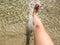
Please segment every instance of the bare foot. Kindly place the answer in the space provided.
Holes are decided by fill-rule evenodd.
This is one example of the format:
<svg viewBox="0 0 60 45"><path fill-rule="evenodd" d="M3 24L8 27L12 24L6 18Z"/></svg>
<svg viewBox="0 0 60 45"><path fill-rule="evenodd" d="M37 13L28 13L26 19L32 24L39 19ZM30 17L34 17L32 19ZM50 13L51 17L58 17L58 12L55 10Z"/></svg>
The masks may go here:
<svg viewBox="0 0 60 45"><path fill-rule="evenodd" d="M38 3L37 3L34 8L33 15L35 15L37 13L40 6Z"/></svg>

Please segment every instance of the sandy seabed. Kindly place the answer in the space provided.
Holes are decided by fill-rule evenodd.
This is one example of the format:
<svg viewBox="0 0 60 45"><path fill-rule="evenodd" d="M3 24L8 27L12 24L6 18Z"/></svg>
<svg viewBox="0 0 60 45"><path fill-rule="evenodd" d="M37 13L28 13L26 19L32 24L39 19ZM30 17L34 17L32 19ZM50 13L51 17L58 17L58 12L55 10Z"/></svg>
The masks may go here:
<svg viewBox="0 0 60 45"><path fill-rule="evenodd" d="M26 33L26 26L28 19L29 14L28 7L28 2L30 1L26 0L22 1L24 0L0 0L0 45L26 45L26 36L27 38ZM60 45L60 15L59 17L60 13L60 0L52 0L52 2L48 2L48 0L45 1L47 2L43 3L45 2L42 0L41 1L42 4L46 4L46 7L43 9L39 9L38 15L39 14L38 16L40 17L43 24L46 29L46 30L51 37L53 41L55 44L56 45ZM34 45L34 43L33 32L30 37L30 45Z"/></svg>

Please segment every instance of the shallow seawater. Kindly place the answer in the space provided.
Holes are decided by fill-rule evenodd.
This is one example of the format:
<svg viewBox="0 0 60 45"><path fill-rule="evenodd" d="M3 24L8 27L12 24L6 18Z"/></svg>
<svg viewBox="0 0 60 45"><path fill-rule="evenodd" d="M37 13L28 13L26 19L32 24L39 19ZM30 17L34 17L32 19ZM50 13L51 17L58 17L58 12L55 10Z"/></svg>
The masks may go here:
<svg viewBox="0 0 60 45"><path fill-rule="evenodd" d="M26 36L27 38L26 31L26 27L29 17L29 6L30 0L23 0L25 1L21 0L0 0L0 45L26 45ZM45 0L40 0L42 7L39 9L38 14L38 15L41 20L43 24L46 29L46 30L51 37L53 41L55 44L56 45L60 45L60 15L59 17L60 13L60 0L49 0L51 1ZM34 45L34 41L33 32L30 37L30 45Z"/></svg>

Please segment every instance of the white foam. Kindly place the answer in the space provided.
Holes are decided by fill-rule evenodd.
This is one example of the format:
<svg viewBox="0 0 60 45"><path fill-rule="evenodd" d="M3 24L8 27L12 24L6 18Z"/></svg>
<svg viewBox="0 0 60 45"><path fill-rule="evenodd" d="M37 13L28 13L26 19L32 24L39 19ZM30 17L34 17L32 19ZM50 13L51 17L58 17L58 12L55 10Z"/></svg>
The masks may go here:
<svg viewBox="0 0 60 45"><path fill-rule="evenodd" d="M32 17L34 7L37 2L40 6L40 0L30 0L29 3L30 1L29 6L29 19L28 23L28 27L31 31L33 28L33 15Z"/></svg>

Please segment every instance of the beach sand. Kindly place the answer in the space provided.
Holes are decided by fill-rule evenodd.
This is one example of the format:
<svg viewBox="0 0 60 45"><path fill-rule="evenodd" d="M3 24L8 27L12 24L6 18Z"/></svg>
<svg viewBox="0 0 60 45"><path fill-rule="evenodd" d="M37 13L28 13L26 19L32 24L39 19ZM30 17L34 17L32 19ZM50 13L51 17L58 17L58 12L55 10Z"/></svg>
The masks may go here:
<svg viewBox="0 0 60 45"><path fill-rule="evenodd" d="M24 0L0 0L0 45L26 45L26 36L27 38L26 31L26 27L28 20L29 13L28 6L28 2L30 1L26 0L22 1ZM41 0L41 3L46 5L44 9L41 9L40 7L38 14L39 18L41 18L41 20L46 30L51 37L55 45L60 45L60 15L59 17L60 13L60 0L53 0L50 2L48 2L48 0L46 0L46 2L42 1L44 0ZM30 45L34 45L34 41L33 32L30 37Z"/></svg>

